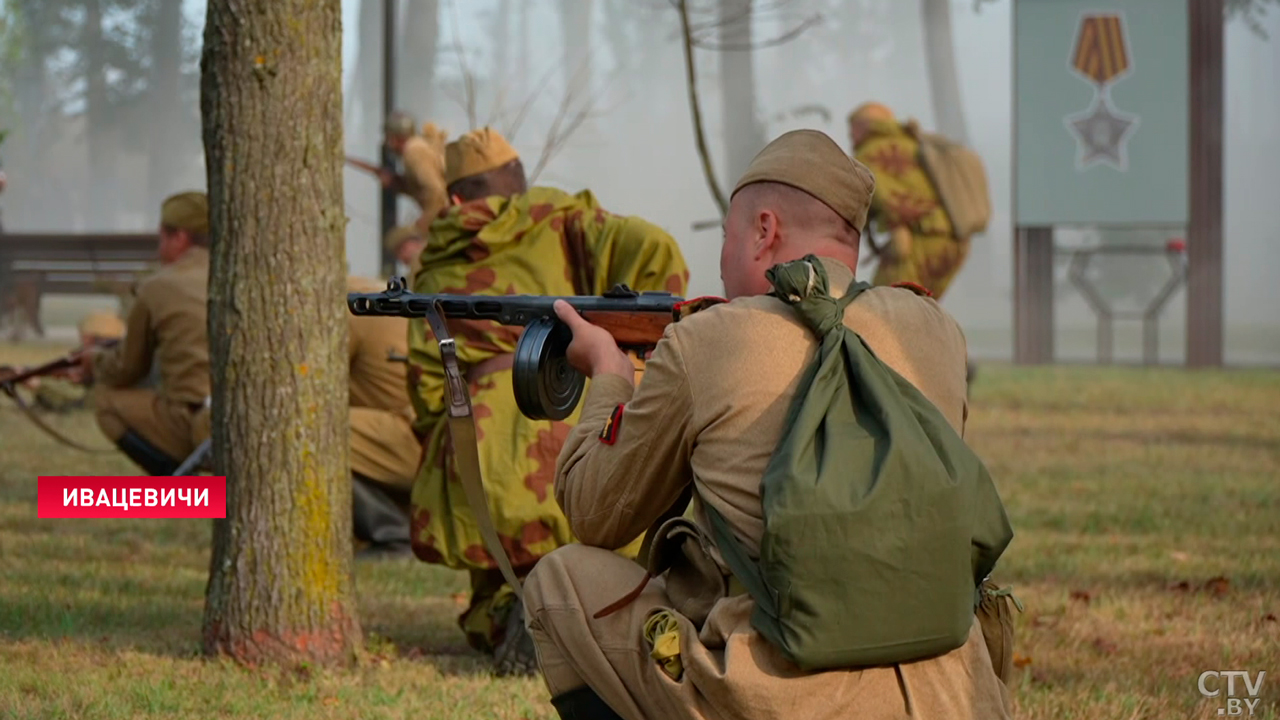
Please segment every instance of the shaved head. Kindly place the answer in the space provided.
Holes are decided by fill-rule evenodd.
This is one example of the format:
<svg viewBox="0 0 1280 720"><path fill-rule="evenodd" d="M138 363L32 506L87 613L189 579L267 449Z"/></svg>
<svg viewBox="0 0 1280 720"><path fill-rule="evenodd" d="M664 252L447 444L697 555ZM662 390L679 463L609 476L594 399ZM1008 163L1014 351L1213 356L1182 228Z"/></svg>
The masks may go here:
<svg viewBox="0 0 1280 720"><path fill-rule="evenodd" d="M809 240L828 239L857 248L860 236L858 231L823 202L799 189L780 183L762 182L745 186L734 198L735 204L741 200L743 212L753 216L767 209L776 214L782 227L787 229L792 237L786 239L804 239Z"/></svg>
<svg viewBox="0 0 1280 720"><path fill-rule="evenodd" d="M733 196L724 224L724 242L721 255L721 273L728 298L767 293L769 286L764 272L772 266L812 254L837 260L845 264L852 270L856 270L860 232L826 204L803 191L782 183L760 182L744 186Z"/></svg>

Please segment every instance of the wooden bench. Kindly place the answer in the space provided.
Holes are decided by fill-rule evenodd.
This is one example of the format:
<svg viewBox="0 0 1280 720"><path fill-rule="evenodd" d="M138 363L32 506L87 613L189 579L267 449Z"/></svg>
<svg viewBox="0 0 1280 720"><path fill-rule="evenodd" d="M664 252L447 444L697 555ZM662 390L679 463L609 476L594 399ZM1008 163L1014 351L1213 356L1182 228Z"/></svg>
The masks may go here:
<svg viewBox="0 0 1280 720"><path fill-rule="evenodd" d="M87 235L37 234L0 234L0 322L9 321L11 338L20 338L25 326L29 326L42 338L44 330L39 320L40 301L44 294L94 295L125 293L139 277L156 267L157 238L155 234L109 234Z"/></svg>

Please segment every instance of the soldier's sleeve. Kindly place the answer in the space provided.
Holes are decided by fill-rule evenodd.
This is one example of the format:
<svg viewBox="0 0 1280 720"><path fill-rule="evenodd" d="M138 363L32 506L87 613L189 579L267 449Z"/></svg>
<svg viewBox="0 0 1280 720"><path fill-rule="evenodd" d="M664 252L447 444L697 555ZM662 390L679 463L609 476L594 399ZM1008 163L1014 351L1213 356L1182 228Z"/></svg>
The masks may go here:
<svg viewBox="0 0 1280 720"><path fill-rule="evenodd" d="M96 352L93 357L93 379L95 383L109 387L131 387L147 377L151 368L156 339L152 333L149 309L152 301L145 286L131 305L126 323L126 332L121 341L112 348Z"/></svg>
<svg viewBox="0 0 1280 720"><path fill-rule="evenodd" d="M559 455L554 486L557 500L575 536L583 543L616 551L645 532L661 514L671 507L692 479L690 459L696 429L692 425L693 400L675 326L669 326L646 366L642 382L634 388L626 379L608 374L593 380L586 394L578 424L571 430Z"/></svg>
<svg viewBox="0 0 1280 720"><path fill-rule="evenodd" d="M425 212L432 206L437 205L444 195L443 168L441 162L442 158L438 157L427 142L414 142L405 147L403 158L406 176L413 191L419 194L415 199Z"/></svg>

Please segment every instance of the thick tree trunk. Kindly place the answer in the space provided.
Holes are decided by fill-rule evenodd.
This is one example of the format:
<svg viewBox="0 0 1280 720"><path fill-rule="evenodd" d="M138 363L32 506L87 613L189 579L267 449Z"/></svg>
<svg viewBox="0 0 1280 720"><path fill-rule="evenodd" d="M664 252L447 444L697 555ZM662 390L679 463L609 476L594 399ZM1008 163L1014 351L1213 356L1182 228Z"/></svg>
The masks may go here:
<svg viewBox="0 0 1280 720"><path fill-rule="evenodd" d="M201 104L210 196L212 247L209 322L213 393L213 435L217 473L228 478L227 518L216 521L203 631L204 652L227 655L245 663L280 662L351 663L362 638L352 598L351 489L348 471L347 375L341 105L340 0L210 0L204 37Z"/></svg>
<svg viewBox="0 0 1280 720"><path fill-rule="evenodd" d="M752 159L765 146L764 130L758 116L755 95L755 78L752 53L747 50L728 50L719 52L722 120L721 124L724 130L726 180L733 184L744 174ZM726 47L748 48L752 41L752 0L719 0L719 43Z"/></svg>
<svg viewBox="0 0 1280 720"><path fill-rule="evenodd" d="M152 137L150 144L148 175L148 199L145 207L158 207L163 198L176 191L175 179L179 174L180 164L187 154L181 151L183 144L176 132L182 124L179 118L181 87L182 44L182 5L175 2L158 2L154 12L151 34L152 69L149 81L149 115Z"/></svg>
<svg viewBox="0 0 1280 720"><path fill-rule="evenodd" d="M438 110L433 107L433 90L440 31L439 10L438 0L410 0L405 3L403 29L398 40L400 64L396 74L397 90L397 104L408 111L421 122L429 121Z"/></svg>
<svg viewBox="0 0 1280 720"><path fill-rule="evenodd" d="M949 4L952 0L922 0L921 12L924 28L924 42L929 83L938 131L956 141L965 144L969 143L961 98L960 86L954 46Z"/></svg>

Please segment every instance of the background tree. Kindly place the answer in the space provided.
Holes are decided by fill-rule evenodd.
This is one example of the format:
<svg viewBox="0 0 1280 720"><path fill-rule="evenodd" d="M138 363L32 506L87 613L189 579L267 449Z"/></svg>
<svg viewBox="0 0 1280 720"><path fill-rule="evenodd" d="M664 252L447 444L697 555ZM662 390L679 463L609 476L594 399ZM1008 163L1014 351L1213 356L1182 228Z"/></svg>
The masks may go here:
<svg viewBox="0 0 1280 720"><path fill-rule="evenodd" d="M719 0L719 39L723 49L719 56L721 101L723 123L726 178L734 179L742 175L755 155L766 144L765 129L760 120L756 99L756 80L751 49L753 32L753 0Z"/></svg>
<svg viewBox="0 0 1280 720"><path fill-rule="evenodd" d="M670 0L678 13L686 74L686 84L696 145L709 191L722 216L727 212L728 198L716 176L708 145L697 84L696 50L700 48L742 55L745 59L722 65L722 117L729 157L730 178L739 177L734 167L744 168L764 145L764 130L755 106L755 80L748 53L758 48L775 46L792 41L806 30L822 21L821 13L813 13L789 26L779 35L760 41L752 41L752 23L762 19L781 19L787 21L785 13L778 12L790 4L789 0L778 0L768 4L770 13L759 13L750 0L717 0L715 8L699 7L688 0ZM719 40L707 40L708 36Z"/></svg>
<svg viewBox="0 0 1280 720"><path fill-rule="evenodd" d="M399 66L397 70L397 104L407 110L422 122L431 120L438 99L432 93L435 81L440 32L439 0L405 0L400 3L404 8L404 20L399 34L397 52L399 59Z"/></svg>
<svg viewBox="0 0 1280 720"><path fill-rule="evenodd" d="M950 4L953 0L922 0L921 13L924 35L924 47L929 84L936 122L936 130L963 144L969 144L967 128L962 100L956 54L954 48L953 32Z"/></svg>
<svg viewBox="0 0 1280 720"><path fill-rule="evenodd" d="M362 638L352 599L351 491L348 458L344 220L342 183L341 12L339 0L209 0L204 39L201 104L211 206L212 258L209 326L213 393L213 437L217 472L228 480L227 518L216 521L203 631L205 653L228 655L243 662L286 661L350 663Z"/></svg>

